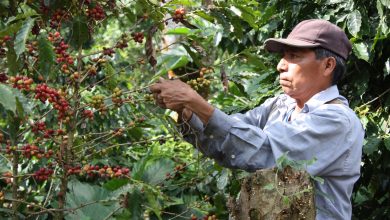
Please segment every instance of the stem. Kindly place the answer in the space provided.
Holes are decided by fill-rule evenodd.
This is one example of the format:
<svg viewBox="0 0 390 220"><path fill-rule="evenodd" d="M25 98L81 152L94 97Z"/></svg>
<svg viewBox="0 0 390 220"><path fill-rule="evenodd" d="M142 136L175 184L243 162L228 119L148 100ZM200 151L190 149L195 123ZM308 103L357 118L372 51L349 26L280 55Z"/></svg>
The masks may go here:
<svg viewBox="0 0 390 220"><path fill-rule="evenodd" d="M63 142L61 146L60 153L62 161L61 165L64 172L61 179L61 183L60 190L58 198L59 209L62 210L64 209L66 201L65 201L67 189L68 179L67 171L70 159L69 157L70 151L73 147L74 137L76 132L77 126L76 127L77 121L78 110L74 110L72 117L73 120L69 123L68 137L67 142ZM74 109L79 109L78 108L80 104L79 83L75 81L74 88L74 103L75 101ZM82 47L80 46L78 53L77 62L78 66L77 67L78 71L81 71L82 65ZM60 220L64 219L64 211L60 211L56 216L56 219Z"/></svg>
<svg viewBox="0 0 390 220"><path fill-rule="evenodd" d="M14 214L13 216L13 220L18 220L18 216L16 214L19 206L19 202L17 201L18 197L18 191L17 193L18 185L18 178L16 177L18 174L18 164L19 154L16 150L13 154L13 158L12 165L13 166L12 170L13 174L12 191L12 200L13 198L12 205L12 209Z"/></svg>

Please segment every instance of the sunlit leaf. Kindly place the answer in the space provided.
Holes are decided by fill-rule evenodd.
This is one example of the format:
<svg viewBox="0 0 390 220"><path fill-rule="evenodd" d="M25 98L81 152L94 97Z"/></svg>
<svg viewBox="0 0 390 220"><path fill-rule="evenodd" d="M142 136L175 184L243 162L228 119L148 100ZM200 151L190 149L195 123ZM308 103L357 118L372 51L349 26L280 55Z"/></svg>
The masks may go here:
<svg viewBox="0 0 390 220"><path fill-rule="evenodd" d="M390 9L390 0L381 0L381 3L385 6Z"/></svg>
<svg viewBox="0 0 390 220"><path fill-rule="evenodd" d="M177 28L168 30L166 33L168 35L187 35L189 34L191 30L189 28L183 27L179 27Z"/></svg>
<svg viewBox="0 0 390 220"><path fill-rule="evenodd" d="M352 35L356 37L360 30L361 25L362 21L362 17L359 10L354 10L353 12L348 15L347 20L347 27L349 31Z"/></svg>
<svg viewBox="0 0 390 220"><path fill-rule="evenodd" d="M356 56L360 59L364 60L368 62L369 60L369 54L367 45L365 43L361 42L362 43L353 43L353 51Z"/></svg>

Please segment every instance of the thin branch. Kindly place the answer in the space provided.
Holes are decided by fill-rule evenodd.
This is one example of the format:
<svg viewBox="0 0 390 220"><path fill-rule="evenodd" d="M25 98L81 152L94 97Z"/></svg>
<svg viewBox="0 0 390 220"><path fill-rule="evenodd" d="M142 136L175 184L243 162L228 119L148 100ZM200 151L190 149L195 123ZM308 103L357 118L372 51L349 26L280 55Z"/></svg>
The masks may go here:
<svg viewBox="0 0 390 220"><path fill-rule="evenodd" d="M390 91L390 88L389 88L386 90L378 96L375 98L362 105L358 107L359 109L372 103L383 96Z"/></svg>

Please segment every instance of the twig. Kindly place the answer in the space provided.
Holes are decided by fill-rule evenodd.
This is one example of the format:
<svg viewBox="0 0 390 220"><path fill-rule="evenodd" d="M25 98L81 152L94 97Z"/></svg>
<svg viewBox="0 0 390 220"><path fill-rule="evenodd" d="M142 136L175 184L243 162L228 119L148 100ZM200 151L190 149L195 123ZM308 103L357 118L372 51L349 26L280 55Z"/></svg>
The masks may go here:
<svg viewBox="0 0 390 220"><path fill-rule="evenodd" d="M362 105L358 107L359 109L370 104L383 96L388 92L390 91L390 88L389 88L386 90L378 96L375 98Z"/></svg>

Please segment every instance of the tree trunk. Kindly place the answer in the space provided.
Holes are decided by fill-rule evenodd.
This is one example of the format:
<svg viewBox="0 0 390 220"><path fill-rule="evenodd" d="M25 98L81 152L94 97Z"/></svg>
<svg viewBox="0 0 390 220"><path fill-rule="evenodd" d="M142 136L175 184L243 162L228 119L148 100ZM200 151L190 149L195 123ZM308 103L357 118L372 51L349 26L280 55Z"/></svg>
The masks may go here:
<svg viewBox="0 0 390 220"><path fill-rule="evenodd" d="M229 197L228 206L231 220L280 220L284 219L293 220L303 219L307 220L314 219L316 214L315 210L313 183L311 182L309 174L304 171L298 171L294 170L290 167L286 167L283 171L277 171L277 169L269 169L259 170L243 180L239 196L235 199Z"/></svg>

